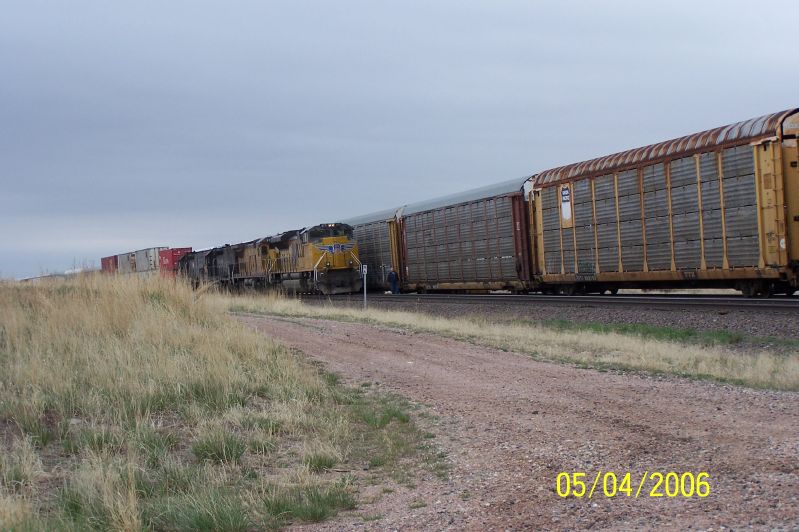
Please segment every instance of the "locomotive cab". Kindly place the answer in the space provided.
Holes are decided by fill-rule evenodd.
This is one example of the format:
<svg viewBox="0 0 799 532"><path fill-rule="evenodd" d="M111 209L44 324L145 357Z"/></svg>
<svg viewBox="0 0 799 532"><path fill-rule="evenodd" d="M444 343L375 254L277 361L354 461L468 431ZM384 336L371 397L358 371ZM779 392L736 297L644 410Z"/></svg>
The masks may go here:
<svg viewBox="0 0 799 532"><path fill-rule="evenodd" d="M325 294L333 294L355 292L361 289L362 283L359 271L361 265L358 255L357 245L353 240L353 227L343 223L330 223L314 226L306 229L301 232L302 245L307 248L312 264L311 271L314 289Z"/></svg>

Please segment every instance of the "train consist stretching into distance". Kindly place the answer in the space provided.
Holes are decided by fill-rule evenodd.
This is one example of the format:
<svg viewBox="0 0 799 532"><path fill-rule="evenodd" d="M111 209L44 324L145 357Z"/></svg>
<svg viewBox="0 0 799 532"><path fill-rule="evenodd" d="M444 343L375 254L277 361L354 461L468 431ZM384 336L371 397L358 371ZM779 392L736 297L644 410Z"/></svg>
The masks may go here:
<svg viewBox="0 0 799 532"><path fill-rule="evenodd" d="M338 294L359 291L362 286L360 271L361 263L358 257L358 246L353 240L351 227L341 223L330 223L287 232L244 243L219 247L187 254L179 262L178 270L196 285L206 282L217 282L228 287L250 287L254 288L277 286L291 292L319 292L325 294Z"/></svg>
<svg viewBox="0 0 799 532"><path fill-rule="evenodd" d="M428 201L407 205L241 244L185 253L177 261L176 270L195 283L216 282L233 286L282 286L294 290L334 294L361 289L360 264L368 265L367 288L386 290L386 276L392 268L398 273L403 291L478 291L501 290L568 294L615 292L620 288L654 288L721 287L738 289L747 296L794 293L799 286L799 109L792 109L648 146L540 172L534 175Z"/></svg>

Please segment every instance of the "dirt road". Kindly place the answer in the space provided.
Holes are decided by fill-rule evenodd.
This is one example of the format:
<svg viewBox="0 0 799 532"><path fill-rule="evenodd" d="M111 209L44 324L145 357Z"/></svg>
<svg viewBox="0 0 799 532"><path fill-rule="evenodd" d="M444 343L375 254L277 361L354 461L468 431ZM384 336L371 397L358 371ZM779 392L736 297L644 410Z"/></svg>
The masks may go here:
<svg viewBox="0 0 799 532"><path fill-rule="evenodd" d="M449 480L427 479L414 489L400 490L359 508L361 514L381 515L379 520L365 521L357 515L345 516L321 526L331 529L357 527L380 529L582 529L671 527L709 529L754 527L792 529L799 526L799 394L762 391L688 380L607 373L535 361L527 357L426 334L417 334L380 327L316 320L240 316L241 320L280 341L322 361L352 383L375 382L410 399L427 404L439 418L436 442L448 453L453 465ZM591 499L559 498L554 487L559 472L585 472L589 490L598 470L616 472L620 481L624 473L631 471L634 491L644 472L709 472L711 494L705 498L644 497L654 485L648 480L638 499L619 493L613 499L601 495L602 481Z"/></svg>

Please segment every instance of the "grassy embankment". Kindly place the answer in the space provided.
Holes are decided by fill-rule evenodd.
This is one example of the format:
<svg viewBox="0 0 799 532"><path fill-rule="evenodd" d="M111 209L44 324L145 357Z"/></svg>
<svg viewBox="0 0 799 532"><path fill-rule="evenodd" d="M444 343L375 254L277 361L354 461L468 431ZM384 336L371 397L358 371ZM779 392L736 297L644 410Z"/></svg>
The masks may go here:
<svg viewBox="0 0 799 532"><path fill-rule="evenodd" d="M385 325L414 331L431 333L468 341L477 344L527 354L539 359L573 364L590 368L641 371L654 374L667 374L732 383L753 387L783 390L799 390L799 350L790 348L775 352L754 348L750 350L731 349L728 344L735 343L736 336L718 333L703 333L644 326L583 326L561 322L545 323L499 323L487 318L447 318L418 313L372 309L364 311L353 308L303 304L296 300L273 297L217 296L222 299L231 311L338 320Z"/></svg>
<svg viewBox="0 0 799 532"><path fill-rule="evenodd" d="M0 529L34 530L259 529L279 527L287 522L318 521L356 506L359 482L378 482L424 457L414 455L424 436L409 419L406 403L367 390L344 387L331 375L226 316L224 310L182 285L157 279L107 278L96 276L68 282L31 285L0 283ZM367 473L358 473L366 462L375 466Z"/></svg>

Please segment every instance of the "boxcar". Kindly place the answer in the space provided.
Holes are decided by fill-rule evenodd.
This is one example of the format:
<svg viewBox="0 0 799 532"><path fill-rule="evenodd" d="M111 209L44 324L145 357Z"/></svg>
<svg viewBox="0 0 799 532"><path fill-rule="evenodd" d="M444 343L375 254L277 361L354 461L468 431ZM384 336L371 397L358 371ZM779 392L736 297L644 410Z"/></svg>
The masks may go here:
<svg viewBox="0 0 799 532"><path fill-rule="evenodd" d="M734 287L749 295L773 293L794 293L799 255L799 176L797 172L797 136L799 124L798 110L789 110L629 151L548 170L533 177L534 189L529 201L534 231L534 276L544 292L598 292L625 287Z"/></svg>

